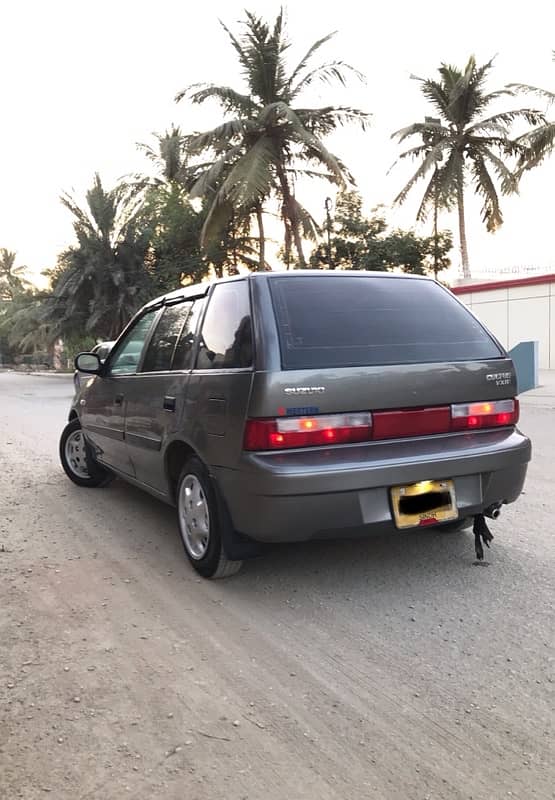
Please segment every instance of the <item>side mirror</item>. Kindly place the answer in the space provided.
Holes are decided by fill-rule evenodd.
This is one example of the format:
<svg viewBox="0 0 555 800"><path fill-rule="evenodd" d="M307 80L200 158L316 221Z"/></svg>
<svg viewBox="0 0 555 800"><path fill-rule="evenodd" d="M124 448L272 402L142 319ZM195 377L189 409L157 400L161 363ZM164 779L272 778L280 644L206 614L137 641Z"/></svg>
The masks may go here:
<svg viewBox="0 0 555 800"><path fill-rule="evenodd" d="M75 359L75 368L79 371L89 374L99 374L102 364L97 354L84 352L78 354Z"/></svg>

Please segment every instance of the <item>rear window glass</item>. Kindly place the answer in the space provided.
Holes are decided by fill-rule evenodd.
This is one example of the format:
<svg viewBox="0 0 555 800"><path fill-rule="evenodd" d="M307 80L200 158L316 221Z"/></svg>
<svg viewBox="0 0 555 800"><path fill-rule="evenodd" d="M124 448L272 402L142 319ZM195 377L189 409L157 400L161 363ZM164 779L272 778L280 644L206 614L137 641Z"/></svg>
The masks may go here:
<svg viewBox="0 0 555 800"><path fill-rule="evenodd" d="M277 320L283 369L298 369L462 361L496 358L503 355L494 341L468 311L439 285L427 280L354 276L270 278L270 287Z"/></svg>

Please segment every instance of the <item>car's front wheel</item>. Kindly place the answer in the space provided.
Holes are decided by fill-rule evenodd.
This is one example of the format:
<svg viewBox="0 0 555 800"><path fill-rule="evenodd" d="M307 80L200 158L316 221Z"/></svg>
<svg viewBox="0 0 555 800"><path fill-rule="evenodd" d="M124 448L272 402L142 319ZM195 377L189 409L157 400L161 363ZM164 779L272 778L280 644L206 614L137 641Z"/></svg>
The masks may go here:
<svg viewBox="0 0 555 800"><path fill-rule="evenodd" d="M59 449L60 460L67 476L78 486L94 488L104 486L113 480L114 475L95 461L86 442L79 420L74 417L65 427L60 438Z"/></svg>
<svg viewBox="0 0 555 800"><path fill-rule="evenodd" d="M216 495L206 468L199 459L192 457L186 463L182 470L177 487L177 503L178 523L181 537L187 557L196 571L205 578L223 578L233 575L241 569L242 561L228 559L224 550L220 525L224 523L220 519Z"/></svg>

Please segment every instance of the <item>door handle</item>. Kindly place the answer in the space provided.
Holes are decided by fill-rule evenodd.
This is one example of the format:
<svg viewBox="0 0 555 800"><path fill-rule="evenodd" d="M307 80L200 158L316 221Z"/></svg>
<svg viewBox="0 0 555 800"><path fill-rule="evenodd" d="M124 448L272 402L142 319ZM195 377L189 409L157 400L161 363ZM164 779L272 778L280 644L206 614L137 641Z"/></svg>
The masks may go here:
<svg viewBox="0 0 555 800"><path fill-rule="evenodd" d="M123 404L124 396L123 394L117 394L115 395L115 399L114 401L115 405L121 406Z"/></svg>
<svg viewBox="0 0 555 800"><path fill-rule="evenodd" d="M176 408L176 398L169 396L165 396L163 402L163 406L164 410L170 411L174 412Z"/></svg>

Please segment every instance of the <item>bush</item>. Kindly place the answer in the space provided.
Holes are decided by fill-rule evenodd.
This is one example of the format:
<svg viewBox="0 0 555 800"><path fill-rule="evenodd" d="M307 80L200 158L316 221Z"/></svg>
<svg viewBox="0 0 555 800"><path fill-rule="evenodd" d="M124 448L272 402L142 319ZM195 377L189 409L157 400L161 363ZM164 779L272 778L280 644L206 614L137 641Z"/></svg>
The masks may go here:
<svg viewBox="0 0 555 800"><path fill-rule="evenodd" d="M76 355L81 352L88 352L98 343L94 336L83 336L81 337L73 337L64 339L64 346L62 358L63 363L67 365L68 368L73 368L74 360Z"/></svg>
<svg viewBox="0 0 555 800"><path fill-rule="evenodd" d="M20 365L29 369L39 367L48 369L52 367L52 356L47 352L37 351L31 354L15 355L14 361L16 365Z"/></svg>

